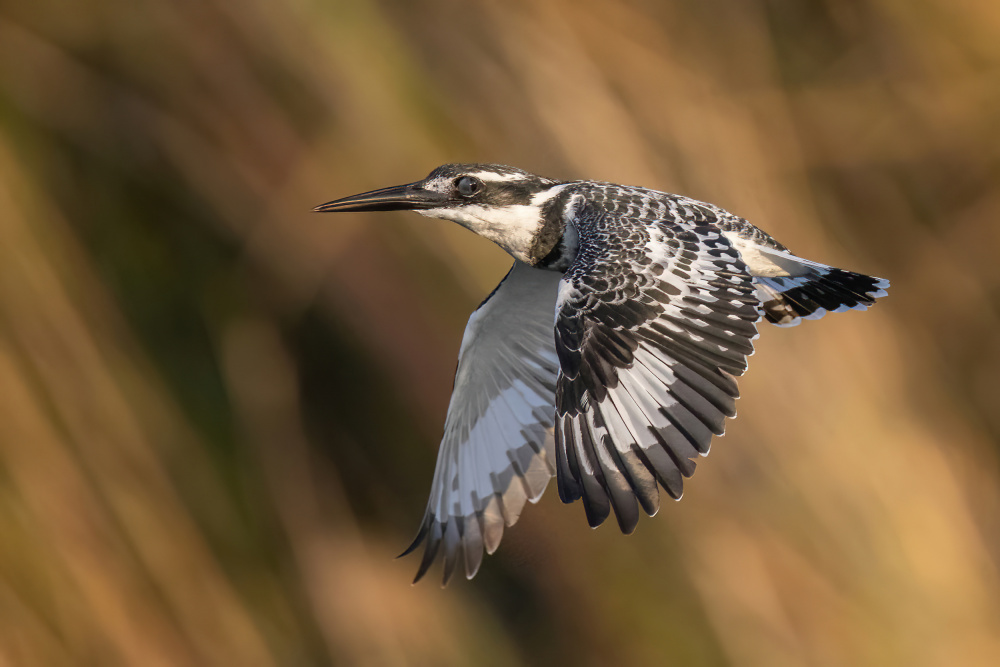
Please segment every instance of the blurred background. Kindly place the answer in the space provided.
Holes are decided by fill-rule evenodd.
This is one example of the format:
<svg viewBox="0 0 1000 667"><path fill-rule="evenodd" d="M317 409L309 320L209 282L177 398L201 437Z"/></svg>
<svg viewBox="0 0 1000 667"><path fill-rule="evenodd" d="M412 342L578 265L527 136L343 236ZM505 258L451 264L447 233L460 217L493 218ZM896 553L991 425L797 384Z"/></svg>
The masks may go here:
<svg viewBox="0 0 1000 667"><path fill-rule="evenodd" d="M986 0L787 0L466 2L381 0L268 2L83 0L69 5L48 0L0 4L0 663L7 665L1000 665L1000 338L1000 4ZM438 588L436 574L411 587L418 558L397 559L423 514L464 323L510 265L503 252L455 225L402 213L318 216L309 209L336 197L421 178L440 162L504 162L546 175L644 185L713 202L756 222L802 256L891 279L891 295L870 312L838 315L787 330L766 327L741 388L740 415L675 503L624 538L612 522L591 531L580 506L562 506L553 489L513 527L475 580Z"/></svg>

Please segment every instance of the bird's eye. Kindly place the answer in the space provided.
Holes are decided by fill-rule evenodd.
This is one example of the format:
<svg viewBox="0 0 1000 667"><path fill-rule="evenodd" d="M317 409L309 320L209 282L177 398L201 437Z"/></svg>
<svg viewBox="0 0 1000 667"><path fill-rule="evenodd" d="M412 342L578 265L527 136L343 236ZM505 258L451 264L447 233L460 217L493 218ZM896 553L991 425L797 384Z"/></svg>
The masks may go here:
<svg viewBox="0 0 1000 667"><path fill-rule="evenodd" d="M465 197L469 197L477 193L480 189L482 184L478 179L467 176L459 177L455 182L455 186L459 194Z"/></svg>

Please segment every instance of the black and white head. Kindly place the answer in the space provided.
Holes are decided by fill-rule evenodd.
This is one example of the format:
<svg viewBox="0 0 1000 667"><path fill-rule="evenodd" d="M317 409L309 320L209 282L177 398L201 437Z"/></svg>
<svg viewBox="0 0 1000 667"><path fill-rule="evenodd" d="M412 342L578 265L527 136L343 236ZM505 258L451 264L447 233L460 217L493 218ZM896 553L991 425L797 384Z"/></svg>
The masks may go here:
<svg viewBox="0 0 1000 667"><path fill-rule="evenodd" d="M451 220L496 243L515 258L533 265L548 252L562 233L561 215L552 210L555 199L567 183L538 176L519 169L502 165L482 164L446 164L435 169L424 179L413 183L376 190L332 201L315 208L316 212L342 212L412 210L424 216Z"/></svg>

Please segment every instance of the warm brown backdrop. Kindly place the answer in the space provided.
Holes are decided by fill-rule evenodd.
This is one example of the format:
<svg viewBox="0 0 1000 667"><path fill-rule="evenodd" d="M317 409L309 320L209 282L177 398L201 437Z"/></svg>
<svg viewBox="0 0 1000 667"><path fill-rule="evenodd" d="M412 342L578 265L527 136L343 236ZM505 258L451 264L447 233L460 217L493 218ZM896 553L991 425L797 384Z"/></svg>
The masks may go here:
<svg viewBox="0 0 1000 667"><path fill-rule="evenodd" d="M0 663L15 665L512 665L1000 665L1000 388L1000 4L986 0L710 0L703 2L352 1L52 0L0 5ZM394 561L422 515L464 320L510 262L498 249L455 226L406 214L316 216L309 208L334 197L415 179L445 161L497 161L552 175L648 185L711 201L754 220L802 255L892 279L892 294L872 311L834 316L790 330L766 329L744 382L739 416L688 486L686 497L624 539L611 524L591 532L579 506L564 507L552 492L528 512L472 583L408 585L417 560Z"/></svg>

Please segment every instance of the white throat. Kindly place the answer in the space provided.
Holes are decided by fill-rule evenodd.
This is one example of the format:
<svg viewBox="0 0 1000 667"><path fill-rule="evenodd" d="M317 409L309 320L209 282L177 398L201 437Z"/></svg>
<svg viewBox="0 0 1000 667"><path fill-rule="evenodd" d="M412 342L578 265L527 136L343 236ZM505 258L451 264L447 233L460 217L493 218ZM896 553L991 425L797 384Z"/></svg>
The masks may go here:
<svg viewBox="0 0 1000 667"><path fill-rule="evenodd" d="M469 205L458 208L444 208L421 210L415 212L425 216L450 220L497 244L516 259L527 262L533 241L542 224L540 205L512 205L500 207L490 207L478 205Z"/></svg>
<svg viewBox="0 0 1000 667"><path fill-rule="evenodd" d="M505 206L489 206L474 204L455 207L428 209L415 211L421 215L453 221L500 246L514 258L523 262L532 263L530 252L536 238L544 224L542 210L544 203L556 195L563 188L554 187L534 195L530 204L513 204Z"/></svg>

